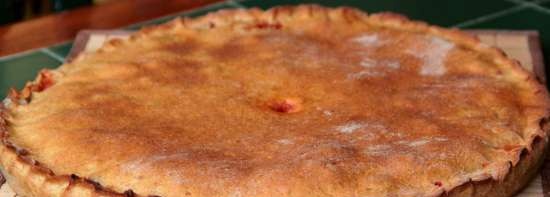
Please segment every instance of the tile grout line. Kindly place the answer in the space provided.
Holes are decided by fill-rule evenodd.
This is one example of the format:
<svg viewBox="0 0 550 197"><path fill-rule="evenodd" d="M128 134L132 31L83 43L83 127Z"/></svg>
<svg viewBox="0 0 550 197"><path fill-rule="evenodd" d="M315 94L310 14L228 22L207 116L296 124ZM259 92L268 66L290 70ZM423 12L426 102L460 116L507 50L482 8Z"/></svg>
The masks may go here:
<svg viewBox="0 0 550 197"><path fill-rule="evenodd" d="M4 61L20 57L26 55L30 53L37 52L43 49L44 48L56 47L61 45L70 43L74 41L74 39L72 39L70 40L61 42L51 45L39 48L34 48L23 51L17 52L18 53L9 54L4 56L0 56L0 61Z"/></svg>
<svg viewBox="0 0 550 197"><path fill-rule="evenodd" d="M541 0L533 2L528 2L520 0L504 0L506 1L514 3L525 6L531 8L532 8L538 11L546 14L550 14L550 9L544 7L539 5L539 4L549 2L549 0Z"/></svg>
<svg viewBox="0 0 550 197"><path fill-rule="evenodd" d="M40 51L41 48L36 48L38 49L31 49L24 51L13 54L8 55L0 57L0 61L4 61L17 58L30 54L34 52Z"/></svg>
<svg viewBox="0 0 550 197"><path fill-rule="evenodd" d="M550 9L544 7L537 4L529 4L529 7L534 9L542 13L546 14L550 14Z"/></svg>
<svg viewBox="0 0 550 197"><path fill-rule="evenodd" d="M451 26L452 27L461 28L477 24L495 19L509 14L523 10L528 8L528 6L524 5L517 5L517 6L509 8L496 12L482 16L469 20L464 21Z"/></svg>
<svg viewBox="0 0 550 197"><path fill-rule="evenodd" d="M138 27L145 25L152 22L173 18L184 15L188 15L203 11L214 8L218 8L227 5L232 6L234 5L229 4L228 1L222 1L216 3L210 4L203 7L195 8L197 9L187 10L182 12L178 12L173 14L168 15L153 19L145 21L140 22L126 26L118 28L116 29L122 29Z"/></svg>
<svg viewBox="0 0 550 197"><path fill-rule="evenodd" d="M238 8L245 8L247 7L243 5L237 0L227 0L227 2L226 0L227 4Z"/></svg>
<svg viewBox="0 0 550 197"><path fill-rule="evenodd" d="M57 54L50 49L48 48L43 48L39 50L39 51L44 53L50 57L51 57L60 62L60 63L64 63L65 62L65 58Z"/></svg>

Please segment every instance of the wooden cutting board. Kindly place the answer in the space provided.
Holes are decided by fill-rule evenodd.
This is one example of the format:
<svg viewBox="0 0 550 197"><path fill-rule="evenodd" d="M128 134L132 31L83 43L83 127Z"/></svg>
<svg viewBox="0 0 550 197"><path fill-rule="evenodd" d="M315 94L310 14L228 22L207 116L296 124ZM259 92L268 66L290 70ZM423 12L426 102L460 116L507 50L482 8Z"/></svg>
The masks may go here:
<svg viewBox="0 0 550 197"><path fill-rule="evenodd" d="M481 41L487 44L499 47L505 51L509 56L520 61L526 69L534 73L541 82L546 83L546 79L540 44L539 36L536 31L519 31L485 30L472 30L471 33L479 37ZM71 61L79 54L92 52L98 49L106 41L116 38L120 38L125 39L132 32L124 31L102 31L92 30L90 31L83 31L79 33L69 55L67 56L66 61ZM516 196L518 197L550 197L550 158L547 158L542 170L526 188ZM7 184L0 187L0 197L15 197L16 195Z"/></svg>

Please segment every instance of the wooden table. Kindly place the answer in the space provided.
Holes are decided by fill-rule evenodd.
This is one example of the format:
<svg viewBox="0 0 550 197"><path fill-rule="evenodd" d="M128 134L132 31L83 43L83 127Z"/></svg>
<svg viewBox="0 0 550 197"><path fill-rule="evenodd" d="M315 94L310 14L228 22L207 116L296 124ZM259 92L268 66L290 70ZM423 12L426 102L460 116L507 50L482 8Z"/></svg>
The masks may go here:
<svg viewBox="0 0 550 197"><path fill-rule="evenodd" d="M126 26L138 22L155 18L173 13L192 9L216 2L221 0L165 0L161 1L155 0L118 0L95 6L89 6L77 9L22 22L4 26L0 26L0 56L3 56L27 50L46 46L66 41L73 39L80 30L85 29L111 29Z"/></svg>

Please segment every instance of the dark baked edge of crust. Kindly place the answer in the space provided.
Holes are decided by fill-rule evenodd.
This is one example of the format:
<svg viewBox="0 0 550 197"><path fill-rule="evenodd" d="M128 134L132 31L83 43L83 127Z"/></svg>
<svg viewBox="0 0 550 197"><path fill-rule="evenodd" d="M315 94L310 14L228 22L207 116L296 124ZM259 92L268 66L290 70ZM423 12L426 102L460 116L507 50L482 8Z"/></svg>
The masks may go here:
<svg viewBox="0 0 550 197"><path fill-rule="evenodd" d="M40 177L33 180L32 186L17 177L18 175L10 173L6 168L0 166L0 172L6 176L7 182L18 195L23 197L44 196L76 196L80 197L87 196L120 197L132 197L143 196L136 194L130 190L120 193L102 187L99 183L72 175L68 176L64 175L59 176L51 175L47 178L47 182L39 175L33 175L33 173L42 173L41 169L35 169L37 166L25 165L27 161L15 154L9 154L8 159L14 159L16 164L11 168L22 169L25 173L19 176L26 177ZM531 152L525 151L522 156L522 160L515 166L511 168L507 176L502 180L489 179L478 181L470 181L454 188L447 192L436 195L442 197L504 197L513 195L522 189L535 176L537 171L543 163L548 147L548 140L543 138L537 138ZM48 188L48 191L41 191L44 187ZM43 181L41 185L35 183ZM56 191L60 193L51 193ZM147 195L152 197L155 195ZM0 152L3 156L5 154Z"/></svg>
<svg viewBox="0 0 550 197"><path fill-rule="evenodd" d="M239 22L245 22L250 24L269 23L278 23L280 17L324 15L328 17L338 17L349 23L360 22L371 25L407 31L430 34L444 38L472 50L491 57L496 66L504 67L515 78L523 80L523 84L533 90L532 96L536 106L525 110L525 115L527 122L525 130L530 132L526 138L527 143L522 145L523 149L518 149L514 160L500 164L480 177L465 177L461 182L447 185L431 192L427 196L450 196L454 197L481 196L493 197L511 195L527 183L525 173L534 173L542 161L547 141L547 130L542 128L548 116L549 100L546 88L536 80L536 78L521 67L518 61L508 58L502 50L482 44L478 39L456 29L446 29L411 20L398 14L388 13L380 13L369 15L356 9L347 7L333 8L327 8L315 5L301 5L299 6L284 6L276 7L264 12L258 9L243 9L223 10L195 19L176 19L171 22L157 26L145 28L130 37L128 41L115 39L105 44L97 53L103 53L115 49L126 42L131 42L156 33L180 28L203 29L213 28ZM130 189L122 193L103 187L100 183L75 175L57 175L37 161L32 159L24 149L20 149L9 141L7 128L9 124L6 120L9 110L0 104L0 171L4 174L10 185L20 194L27 196L50 196L55 195L76 196L156 196L154 195L137 195ZM39 83L40 77L36 81L26 86L23 91L33 84ZM80 58L85 58L85 54L78 57L74 62L78 62ZM478 193L484 190L488 193ZM475 189L486 187L482 190Z"/></svg>

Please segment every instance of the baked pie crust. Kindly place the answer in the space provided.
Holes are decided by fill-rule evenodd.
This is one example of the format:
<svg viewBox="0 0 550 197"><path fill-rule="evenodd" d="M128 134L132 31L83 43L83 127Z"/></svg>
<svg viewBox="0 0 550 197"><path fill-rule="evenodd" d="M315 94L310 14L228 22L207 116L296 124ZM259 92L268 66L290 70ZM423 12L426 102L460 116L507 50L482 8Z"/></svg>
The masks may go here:
<svg viewBox="0 0 550 197"><path fill-rule="evenodd" d="M20 195L32 197L61 196L289 196L476 196L510 197L521 188L536 171L542 160L547 142L544 124L548 109L547 91L532 75L498 49L482 44L475 38L455 29L444 29L389 13L367 14L352 8L328 8L312 5L278 7L265 11L254 9L224 10L194 19L178 19L166 24L143 29L126 40L113 40L94 53L85 54L55 70L42 72L20 92L12 91L1 110L0 129L0 169L11 187Z"/></svg>

